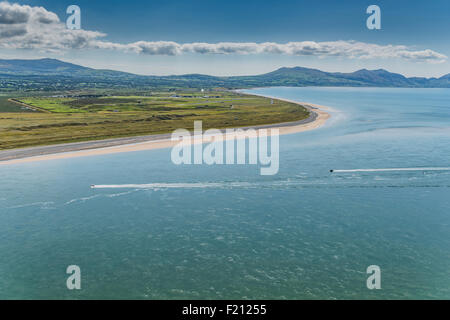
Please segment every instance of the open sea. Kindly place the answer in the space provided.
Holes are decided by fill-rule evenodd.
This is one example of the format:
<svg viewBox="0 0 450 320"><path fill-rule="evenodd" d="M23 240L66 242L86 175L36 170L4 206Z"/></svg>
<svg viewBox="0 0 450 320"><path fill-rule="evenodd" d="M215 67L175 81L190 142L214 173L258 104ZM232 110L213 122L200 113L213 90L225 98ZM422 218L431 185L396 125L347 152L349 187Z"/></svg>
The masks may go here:
<svg viewBox="0 0 450 320"><path fill-rule="evenodd" d="M450 167L450 89L334 88L265 88L245 91L328 106L333 109L331 119L320 129L280 137L280 171L276 176L260 176L258 166L241 165L221 166L171 164L170 149L137 152L0 166L0 299L450 299L450 171L385 171L330 173L330 169L361 169ZM69 291L66 286L66 267L77 264L81 269L81 290ZM381 290L368 290L366 268L374 264L381 268ZM142 188L90 189L91 184L153 184L161 184Z"/></svg>

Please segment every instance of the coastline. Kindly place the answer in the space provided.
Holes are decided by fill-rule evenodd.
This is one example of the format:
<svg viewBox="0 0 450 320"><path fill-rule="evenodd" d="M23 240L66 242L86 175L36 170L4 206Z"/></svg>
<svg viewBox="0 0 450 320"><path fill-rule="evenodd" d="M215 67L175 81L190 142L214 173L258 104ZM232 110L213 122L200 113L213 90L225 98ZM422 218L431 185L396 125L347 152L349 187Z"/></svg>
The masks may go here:
<svg viewBox="0 0 450 320"><path fill-rule="evenodd" d="M54 160L101 155L159 149L170 148L179 143L179 141L171 141L171 133L163 134L101 140L91 141L25 148L0 151L0 166L4 165L26 163L40 161ZM259 95L259 96L297 104L306 107L310 112L310 117L299 121L255 126L245 127L238 127L243 130L250 129L279 129L280 135L292 134L317 129L326 123L330 116L325 110L331 110L330 108L323 106L305 102L300 102L291 100L268 96Z"/></svg>

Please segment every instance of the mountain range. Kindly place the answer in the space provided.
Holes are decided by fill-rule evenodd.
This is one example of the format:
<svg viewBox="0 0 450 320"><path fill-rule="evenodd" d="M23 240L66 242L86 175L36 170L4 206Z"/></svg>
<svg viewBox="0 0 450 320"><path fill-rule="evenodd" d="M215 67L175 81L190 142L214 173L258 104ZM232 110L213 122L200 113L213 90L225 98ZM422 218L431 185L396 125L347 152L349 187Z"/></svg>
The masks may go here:
<svg viewBox="0 0 450 320"><path fill-rule="evenodd" d="M362 69L351 73L332 73L303 67L281 68L272 72L260 75L223 77L194 74L167 76L144 76L118 71L94 69L54 59L24 60L0 60L0 89L5 88L5 83L10 88L17 84L20 88L20 82L27 83L34 83L41 87L61 85L66 89L72 85L79 89L81 83L89 89L93 86L106 88L112 84L121 87L176 87L207 88L217 87L230 88L240 88L278 86L311 86L398 87L420 87L429 88L433 87L450 88L450 74L438 78L406 77L397 73L392 73L383 69L373 70Z"/></svg>

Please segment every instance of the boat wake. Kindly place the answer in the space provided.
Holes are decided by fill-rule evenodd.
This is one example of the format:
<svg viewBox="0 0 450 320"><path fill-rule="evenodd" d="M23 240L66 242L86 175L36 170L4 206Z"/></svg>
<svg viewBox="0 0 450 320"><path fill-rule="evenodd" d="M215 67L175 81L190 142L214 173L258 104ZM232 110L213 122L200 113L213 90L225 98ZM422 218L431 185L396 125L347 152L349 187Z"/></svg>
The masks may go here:
<svg viewBox="0 0 450 320"><path fill-rule="evenodd" d="M152 183L150 184L126 184L104 185L92 185L91 188L94 189L146 189L175 188L179 189L186 188L210 188L233 187L243 187L250 186L250 183Z"/></svg>
<svg viewBox="0 0 450 320"><path fill-rule="evenodd" d="M339 170L330 170L331 173L346 173L365 172L389 172L410 171L450 171L450 167L425 167L419 168L421 167L417 168L394 168L372 169L361 169Z"/></svg>

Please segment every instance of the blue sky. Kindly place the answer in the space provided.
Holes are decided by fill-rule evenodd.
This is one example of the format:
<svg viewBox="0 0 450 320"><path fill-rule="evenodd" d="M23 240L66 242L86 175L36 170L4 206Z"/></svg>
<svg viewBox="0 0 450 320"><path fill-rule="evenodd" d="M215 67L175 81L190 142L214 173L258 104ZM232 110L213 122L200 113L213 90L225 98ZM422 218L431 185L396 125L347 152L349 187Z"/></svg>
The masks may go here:
<svg viewBox="0 0 450 320"><path fill-rule="evenodd" d="M82 13L82 30L97 31L107 35L98 38L91 34L86 34L92 43L84 47L75 47L71 44L66 48L59 44L50 47L0 46L0 58L24 58L53 57L97 68L108 68L143 74L167 74L200 73L219 75L255 74L267 72L282 66L301 66L317 68L327 71L351 72L361 68L375 69L383 68L410 76L441 76L450 72L450 32L450 0L420 1L379 1L352 0L340 1L295 1L249 0L244 1L188 0L118 1L81 0L17 1L11 0L10 4L15 3L32 7L41 6L64 22L67 16L66 9L71 3L80 6ZM223 42L256 44L248 52L214 53L200 53L199 49L179 47L184 44L200 43L215 44ZM262 52L258 44L269 42L282 45L290 42L302 43L306 41L314 42L319 48L312 54L300 50L301 54ZM373 3L381 7L382 30L367 30L366 25L366 8ZM161 41L175 43L177 54L155 54L153 46ZM54 36L66 45L68 34ZM359 52L359 47L364 47L364 56L354 56L353 52ZM430 49L432 59L417 58L429 54ZM362 43L357 49L350 41ZM140 41L148 43L138 46L132 44ZM330 51L322 56L323 47ZM0 38L1 42L15 40ZM293 48L282 48L283 53ZM372 50L373 45L381 46Z"/></svg>

